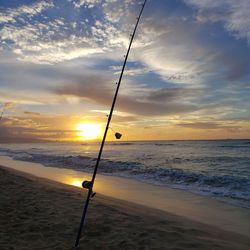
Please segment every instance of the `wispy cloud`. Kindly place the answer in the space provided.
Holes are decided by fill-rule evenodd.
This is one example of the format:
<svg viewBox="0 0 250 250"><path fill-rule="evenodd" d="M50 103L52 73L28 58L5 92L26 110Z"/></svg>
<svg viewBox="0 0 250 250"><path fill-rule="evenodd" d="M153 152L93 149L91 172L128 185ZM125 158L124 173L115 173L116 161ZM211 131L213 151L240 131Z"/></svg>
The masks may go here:
<svg viewBox="0 0 250 250"><path fill-rule="evenodd" d="M194 97L196 90L182 89L161 89L150 92L141 88L136 90L136 86L134 86L134 92L132 88L130 93L121 93L118 99L117 107L118 111L145 116L157 116L189 112L196 110L198 108L193 104L191 104L188 98ZM103 77L93 76L85 76L84 79L79 79L78 81L75 79L68 84L57 88L53 91L59 95L70 95L79 97L84 100L88 100L108 107L110 104L113 97L114 89L110 84L110 80Z"/></svg>
<svg viewBox="0 0 250 250"><path fill-rule="evenodd" d="M78 8L82 7L83 6L88 8L92 8L96 6L96 4L99 4L100 2L100 0L73 0L72 2L75 7Z"/></svg>
<svg viewBox="0 0 250 250"><path fill-rule="evenodd" d="M250 19L249 13L250 5L250 0L241 0L237 1L231 0L223 0L219 1L213 0L185 0L185 2L194 6L198 8L197 21L204 22L210 21L211 22L224 22L224 27L236 37L239 38L246 38L250 45L250 25L249 27Z"/></svg>
<svg viewBox="0 0 250 250"><path fill-rule="evenodd" d="M51 64L88 56L101 53L108 51L115 47L119 48L128 42L124 37L123 32L127 25L121 27L118 23L124 16L124 11L129 14L128 10L134 3L134 1L118 1L80 0L78 1L63 1L56 5L51 1L43 1L30 5L24 5L14 9L8 9L1 13L0 18L0 22L8 24L0 27L1 45L2 49L7 48L12 50L20 60L29 61L37 63L46 63ZM61 4L66 4L68 9L74 13L73 18L69 17L62 9ZM96 8L100 13L98 16L88 11L89 8ZM116 12L116 19L113 15L113 7L118 8ZM51 17L51 13L45 10L52 9L55 16ZM83 14L87 18L80 18Z"/></svg>
<svg viewBox="0 0 250 250"><path fill-rule="evenodd" d="M41 13L45 10L54 6L53 3L53 1L49 0L47 1L43 0L41 1L40 1L31 5L23 5L17 8L9 8L4 11L5 12L1 11L0 14L0 23L16 23L20 21L23 21L28 18L29 19Z"/></svg>
<svg viewBox="0 0 250 250"><path fill-rule="evenodd" d="M182 127L196 129L209 130L222 129L233 130L238 129L238 126L235 126L235 124L231 125L225 125L225 121L224 123L214 122L192 122L188 123L181 123L177 125Z"/></svg>
<svg viewBox="0 0 250 250"><path fill-rule="evenodd" d="M230 0L216 1L212 0L148 1L133 45L119 94L114 122L128 126L146 128L158 127L159 131L165 131L167 126L172 129L190 131L196 129L205 133L206 128L211 131L233 131L234 126L243 129L234 132L241 133L247 126L246 122L250 115L250 106L249 91L250 73L249 69L250 59L249 32L250 22L248 13L249 1L245 0L236 1ZM15 133L15 127L24 136L35 136L52 132L55 126L61 131L69 131L69 127L58 127L57 124L63 124L67 121L56 116L60 114L69 118L73 112L77 117L74 122L82 118L102 122L110 106L127 47L140 7L140 1L130 0L98 0L22 1L22 6L19 1L13 0L4 4L0 9L0 100L2 104L6 102L14 103L14 108L10 109L3 121L5 126L11 134Z"/></svg>

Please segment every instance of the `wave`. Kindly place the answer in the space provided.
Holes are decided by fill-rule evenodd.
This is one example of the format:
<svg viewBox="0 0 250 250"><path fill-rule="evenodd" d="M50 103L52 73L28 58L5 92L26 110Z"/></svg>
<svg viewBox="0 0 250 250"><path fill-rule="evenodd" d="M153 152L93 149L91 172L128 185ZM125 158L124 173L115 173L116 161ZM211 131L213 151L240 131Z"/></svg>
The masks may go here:
<svg viewBox="0 0 250 250"><path fill-rule="evenodd" d="M158 146L175 146L175 144L169 143L156 143L153 145Z"/></svg>
<svg viewBox="0 0 250 250"><path fill-rule="evenodd" d="M128 146L136 144L134 143L127 143L123 142L125 143L108 143L108 145L117 146Z"/></svg>
<svg viewBox="0 0 250 250"><path fill-rule="evenodd" d="M98 172L102 174L113 175L136 179L142 181L153 184L183 189L196 193L222 198L227 198L243 202L245 207L250 207L250 180L246 177L242 177L231 175L211 175L211 173L201 172L197 172L175 168L156 166L146 166L140 162L126 161L113 161L108 159L104 159L100 162L100 166ZM92 157L77 155L57 155L37 153L38 152L30 153L23 151L12 151L7 149L5 150L0 150L0 153L3 153L17 160L29 161L43 164L45 166L52 167L74 169L72 170L80 171L93 172L94 167L96 162L96 158ZM223 160L231 160L224 157Z"/></svg>
<svg viewBox="0 0 250 250"><path fill-rule="evenodd" d="M235 149L242 148L250 148L250 144L246 144L248 145L222 145L217 147L226 148L230 148L234 149L235 147Z"/></svg>

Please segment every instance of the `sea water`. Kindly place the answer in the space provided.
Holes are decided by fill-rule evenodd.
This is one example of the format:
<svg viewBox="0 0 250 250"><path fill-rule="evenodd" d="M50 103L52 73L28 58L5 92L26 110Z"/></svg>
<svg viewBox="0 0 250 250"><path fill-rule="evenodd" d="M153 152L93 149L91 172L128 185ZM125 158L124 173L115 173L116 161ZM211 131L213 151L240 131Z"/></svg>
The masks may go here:
<svg viewBox="0 0 250 250"><path fill-rule="evenodd" d="M107 142L104 149L103 156L98 172L98 174L119 176L170 188L174 188L183 189L196 194L210 196L238 206L250 208L250 140L217 140L215 141L148 141L126 142ZM35 162L52 167L73 169L78 171L93 172L100 143L51 143L19 144L0 144L0 155L9 156L14 159Z"/></svg>

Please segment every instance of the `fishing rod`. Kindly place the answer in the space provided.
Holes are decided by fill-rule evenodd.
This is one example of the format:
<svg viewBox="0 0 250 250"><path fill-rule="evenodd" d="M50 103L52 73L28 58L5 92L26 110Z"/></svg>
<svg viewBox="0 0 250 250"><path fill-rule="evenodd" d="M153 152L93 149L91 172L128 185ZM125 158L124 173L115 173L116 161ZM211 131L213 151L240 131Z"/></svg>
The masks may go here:
<svg viewBox="0 0 250 250"><path fill-rule="evenodd" d="M96 193L94 191L93 193L93 188L97 172L101 158L104 146L112 117L116 102L119 90L123 75L126 65L131 47L136 33L137 28L143 12L144 8L146 4L147 0L145 0L143 4L135 25L130 41L123 65L120 75L119 80L117 83L117 87L114 96L110 111L107 122L105 130L99 152L94 170L91 181L87 181L87 180L83 181L82 186L84 188L88 190L87 198L86 199L83 210L79 228L76 239L75 244L75 249L78 249L79 243L79 242L83 228L87 212L90 199L94 197ZM116 133L116 138L120 140L121 134L117 133Z"/></svg>

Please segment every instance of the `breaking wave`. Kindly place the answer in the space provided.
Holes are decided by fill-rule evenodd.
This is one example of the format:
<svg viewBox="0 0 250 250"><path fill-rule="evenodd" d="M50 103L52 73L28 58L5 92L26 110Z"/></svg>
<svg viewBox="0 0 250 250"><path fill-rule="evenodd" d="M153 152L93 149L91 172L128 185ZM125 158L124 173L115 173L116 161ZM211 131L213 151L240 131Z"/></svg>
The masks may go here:
<svg viewBox="0 0 250 250"><path fill-rule="evenodd" d="M136 179L145 182L168 187L184 189L196 193L203 195L207 195L220 198L228 198L235 201L242 206L250 208L250 178L231 175L211 175L211 173L203 172L196 172L188 170L184 170L179 168L172 168L157 166L146 166L142 163L134 161L114 161L107 159L102 159L98 172L102 174L119 176L123 177ZM72 169L78 171L92 172L96 162L96 158L78 155L65 155L67 156L38 153L30 153L23 151L14 151L7 149L0 149L0 153L11 157L17 160L29 161L43 164L45 166Z"/></svg>

